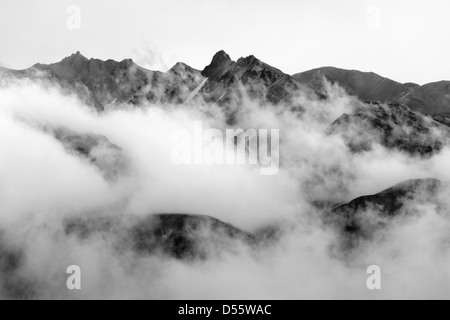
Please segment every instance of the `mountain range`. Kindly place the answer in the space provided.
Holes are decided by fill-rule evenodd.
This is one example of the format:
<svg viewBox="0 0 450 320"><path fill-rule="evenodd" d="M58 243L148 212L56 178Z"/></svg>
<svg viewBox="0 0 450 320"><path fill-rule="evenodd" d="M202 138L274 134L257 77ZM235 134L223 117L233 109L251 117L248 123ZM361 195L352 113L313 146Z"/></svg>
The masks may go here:
<svg viewBox="0 0 450 320"><path fill-rule="evenodd" d="M336 84L361 101L361 105L351 114L343 114L325 130L328 135L341 135L351 152L359 153L368 151L377 143L389 149L407 153L419 157L428 157L441 151L444 146L450 144L450 81L445 81L427 84L422 86L412 83L403 84L372 73L327 67L290 75L251 56L233 61L225 51L219 51L212 59L211 63L200 71L180 62L166 72L152 71L141 67L129 59L123 61L88 59L78 52L54 64L37 64L28 69L19 71L0 69L0 77L14 77L48 81L57 84L65 90L76 93L82 100L100 112L126 104L138 106L147 103L173 104L214 103L232 112L248 98L271 104L280 104L296 108L296 95L306 95L319 99L328 99L324 80ZM202 239L197 231L205 228L215 235L215 243L222 248L229 238L241 238L251 246L260 241L258 237L210 217L182 215L160 215L126 222L123 217L103 218L68 221L65 227L67 234L74 234L83 239L94 233L114 233L115 227L126 231L128 244L134 251L149 253L155 250L180 258L205 255L201 247ZM113 180L122 172L114 168L126 168L127 159L120 147L113 144L105 137L89 133L80 135L63 128L45 128L47 132L55 137L66 150L89 162L100 170L106 179ZM360 198L329 211L334 220L346 233L368 235L367 231L361 232L359 216L362 208L375 208L385 217L394 217L401 209L398 202L419 189L434 189L438 182L426 180L405 183L376 195ZM6 270L13 265L15 260L5 261L1 258L0 267Z"/></svg>
<svg viewBox="0 0 450 320"><path fill-rule="evenodd" d="M347 93L365 101L405 105L412 109L426 115L434 115L450 116L450 81L443 81L421 85L410 83L400 83L373 73L325 67L290 75L261 61L254 56L250 56L233 61L224 50L215 54L210 64L201 71L179 62L167 72L151 71L139 66L130 59L121 61L92 59L88 59L78 52L57 63L49 64L37 64L26 70L17 71L2 69L4 73L24 77L36 77L36 71L41 78L44 72L48 79L57 81L63 86L74 90L88 102L99 110L125 103L138 105L143 102L184 103L199 95L206 101L223 104L240 97L238 88L244 88L251 97L258 97L270 102L288 101L292 94L299 92L310 94L324 94L324 79L345 89Z"/></svg>
<svg viewBox="0 0 450 320"><path fill-rule="evenodd" d="M54 83L67 92L74 93L88 105L100 112L127 106L178 104L215 104L223 108L231 125L238 110L249 98L265 104L277 104L301 113L305 106L298 105L298 95L320 100L328 99L327 82L337 85L359 100L352 113L341 115L326 128L324 135L340 135L349 152L359 155L380 145L390 151L403 153L418 159L428 158L442 151L444 147L450 145L450 80L422 85L411 83L400 83L372 73L326 67L289 75L251 55L234 61L225 51L219 51L202 71L180 62L166 72L152 71L141 67L129 59L123 61L88 59L78 52L54 64L37 64L28 69L19 71L0 68L0 79L11 77ZM118 254L131 254L145 258L153 254L188 261L206 259L212 254L220 255L239 250L261 250L277 238L279 226L268 226L252 234L210 216L174 213L150 215L117 215L77 217L64 221L61 227L66 237L76 237L80 242L106 238L112 250ZM361 241L370 240L379 230L400 219L410 219L419 214L406 204L415 201L439 208L441 199L437 196L446 183L433 179L406 181L378 193L357 198L347 203L330 203L326 209L316 206L323 214L323 222L338 230L342 241L336 245L343 253L350 253ZM39 129L51 136L69 153L99 170L106 181L111 182L126 174L129 159L120 145L113 144L107 137L90 132L76 133L66 128L45 127ZM0 228L0 277L5 279L0 290L6 297L19 299L34 298L37 288L36 282L21 276L20 270L26 256L21 248L7 246Z"/></svg>
<svg viewBox="0 0 450 320"><path fill-rule="evenodd" d="M363 101L367 101L389 103L400 103L405 105L424 114L430 115L443 114L448 115L450 112L450 81L442 81L428 84L421 86L414 83L407 83L403 84L381 76L374 73L369 73L352 70L347 70L330 67L325 67L297 74L293 76L296 80L317 90L321 90L323 83L322 79L325 78L332 83L336 83L345 89L350 94L356 96Z"/></svg>

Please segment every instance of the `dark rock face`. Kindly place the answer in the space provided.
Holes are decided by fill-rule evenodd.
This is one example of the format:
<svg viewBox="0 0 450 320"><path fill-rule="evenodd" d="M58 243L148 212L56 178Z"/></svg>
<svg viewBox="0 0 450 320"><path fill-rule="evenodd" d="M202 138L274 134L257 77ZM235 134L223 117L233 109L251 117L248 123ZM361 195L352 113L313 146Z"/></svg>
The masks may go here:
<svg viewBox="0 0 450 320"><path fill-rule="evenodd" d="M87 239L99 235L116 237L116 250L131 250L140 255L161 254L180 259L203 259L213 254L218 254L230 250L243 243L252 247L256 242L255 237L230 225L213 218L205 216L185 215L175 214L173 215L153 215L145 217L127 217L123 216L111 218L99 218L79 219L67 221L65 229L68 235L74 235L82 239Z"/></svg>
<svg viewBox="0 0 450 320"><path fill-rule="evenodd" d="M98 59L87 59L78 52L58 63L47 65L38 64L27 71L30 75L35 70L44 71L54 80L63 86L74 90L88 103L100 110L117 107L124 104L135 105L150 103L182 103L189 95L203 80L200 72L184 64L179 63L166 73L148 70L139 66L129 59L119 62L112 60L103 61Z"/></svg>
<svg viewBox="0 0 450 320"><path fill-rule="evenodd" d="M209 79L203 91L207 101L212 101L224 104L234 99L239 101L241 97L239 90L244 86L249 97L272 103L286 102L290 100L292 94L299 91L310 92L311 90L302 85L290 76L275 68L262 62L253 56L241 58L236 62L231 59L224 51L220 51L214 57L210 65L205 68L201 74Z"/></svg>
<svg viewBox="0 0 450 320"><path fill-rule="evenodd" d="M208 66L203 70L202 74L206 77L212 81L219 81L228 71L234 67L235 63L225 51L220 51L215 54L209 66Z"/></svg>
<svg viewBox="0 0 450 320"><path fill-rule="evenodd" d="M183 63L179 62L160 78L157 84L147 93L147 97L150 101L152 97L158 97L159 102L165 104L169 103L172 104L179 104L188 102L195 96L194 92L201 86L205 79L201 74L201 72Z"/></svg>
<svg viewBox="0 0 450 320"><path fill-rule="evenodd" d="M125 60L118 62L112 60L104 61L96 59L87 59L78 52L58 63L47 65L38 64L34 66L34 69L47 72L49 76L65 86L74 88L88 102L94 105L97 109L102 110L109 104L114 103L118 104L136 101L141 98L143 88L151 83L153 79L160 77L160 73L147 70L135 65L132 60Z"/></svg>
<svg viewBox="0 0 450 320"><path fill-rule="evenodd" d="M433 179L426 179L422 180L413 180L407 181L374 195L364 196L356 199L346 204L336 207L327 215L326 220L331 223L337 226L339 230L343 232L343 238L344 248L353 247L362 239L372 237L375 232L387 226L392 220L402 217L409 217L420 214L416 206L408 206L411 202L423 204L430 204L439 207L439 192L443 189L444 185L441 181Z"/></svg>
<svg viewBox="0 0 450 320"><path fill-rule="evenodd" d="M340 134L350 149L355 152L364 152L372 149L373 145L377 143L382 145L387 148L400 150L408 153L412 155L429 156L439 151L450 142L450 128L432 119L401 105L384 105L377 103L372 103L358 109L351 115L345 114L335 121L327 130L327 134Z"/></svg>

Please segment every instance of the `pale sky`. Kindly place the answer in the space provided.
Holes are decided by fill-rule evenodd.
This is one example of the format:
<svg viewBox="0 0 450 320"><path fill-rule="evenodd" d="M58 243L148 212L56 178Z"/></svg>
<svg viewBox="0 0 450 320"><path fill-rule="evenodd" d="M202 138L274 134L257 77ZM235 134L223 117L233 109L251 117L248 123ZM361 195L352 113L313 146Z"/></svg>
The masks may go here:
<svg viewBox="0 0 450 320"><path fill-rule="evenodd" d="M203 69L210 61L214 53L222 49L228 52L233 59L252 54L287 73L291 74L323 66L330 66L374 72L401 82L415 82L421 84L442 80L450 80L450 0L233 0L26 0L0 0L0 65L16 69L26 68L38 62L45 63L56 62L76 51L80 51L89 58L112 59L119 60L131 58L144 67L165 70L180 60L198 69ZM70 30L67 25L68 20L73 24L73 16L66 11L72 5L78 6L80 10L80 29Z"/></svg>

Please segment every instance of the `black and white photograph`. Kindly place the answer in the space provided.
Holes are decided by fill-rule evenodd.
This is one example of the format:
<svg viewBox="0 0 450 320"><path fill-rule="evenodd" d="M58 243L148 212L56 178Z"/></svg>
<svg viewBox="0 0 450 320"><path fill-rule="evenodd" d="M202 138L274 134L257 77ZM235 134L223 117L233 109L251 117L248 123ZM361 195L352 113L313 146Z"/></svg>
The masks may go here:
<svg viewBox="0 0 450 320"><path fill-rule="evenodd" d="M167 315L206 318L243 315L277 316L276 301L333 300L450 300L450 1L446 0L53 0L0 0L0 300L136 300L177 302ZM209 307L207 301L224 301L219 308Z"/></svg>

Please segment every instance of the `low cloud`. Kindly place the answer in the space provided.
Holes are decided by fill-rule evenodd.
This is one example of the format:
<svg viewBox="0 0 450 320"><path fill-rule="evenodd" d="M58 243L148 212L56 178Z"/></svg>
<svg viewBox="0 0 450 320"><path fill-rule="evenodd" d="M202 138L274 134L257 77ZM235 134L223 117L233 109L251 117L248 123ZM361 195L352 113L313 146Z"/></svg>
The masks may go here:
<svg viewBox="0 0 450 320"><path fill-rule="evenodd" d="M362 104L338 87L328 84L329 99L312 99L306 96L296 97L298 104L305 108L302 112L258 102L247 98L233 127L245 129L280 129L280 172L273 176L261 176L259 169L249 166L178 166L171 161L173 131L192 127L198 120L211 128L223 129L227 127L225 111L217 105L193 102L188 105L144 105L139 108L131 106L98 114L75 96L65 93L57 86L23 80L10 80L3 83L0 92L0 249L1 297L60 298L138 298L199 299L206 298L229 299L372 298L444 298L449 295L450 249L448 210L414 202L408 204L420 209L420 215L410 219L399 219L365 242L349 256L332 248L339 239L338 231L322 222L323 211L317 207L317 202L337 205L362 195L376 193L405 180L432 177L450 181L447 160L450 148L427 159L376 146L369 152L357 154L351 152L339 136L326 134L326 127L344 113L349 113ZM142 216L163 213L179 213L209 215L252 233L274 226L281 232L277 240L255 251L241 243L237 250L197 261L184 261L158 255L138 255L131 251L119 252L113 247L119 235L100 236L82 240L64 232L64 220L80 217ZM119 166L116 179L106 179L101 170L78 152L71 152L53 133L61 128L77 135L100 135L122 150L128 165ZM375 294L366 288L367 267L376 264L383 269L383 289ZM74 264L82 267L82 291L72 293L65 288L67 267ZM15 256L18 266L13 270L8 269Z"/></svg>

